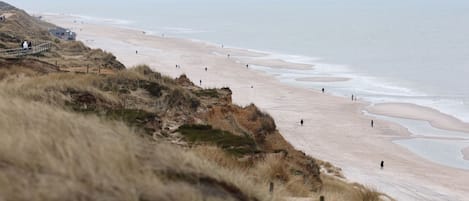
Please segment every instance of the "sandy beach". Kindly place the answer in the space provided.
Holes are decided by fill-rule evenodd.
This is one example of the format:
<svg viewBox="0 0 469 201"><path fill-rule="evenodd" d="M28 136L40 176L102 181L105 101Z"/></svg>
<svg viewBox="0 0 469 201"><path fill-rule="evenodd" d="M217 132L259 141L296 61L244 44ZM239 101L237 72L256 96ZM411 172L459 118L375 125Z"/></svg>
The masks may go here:
<svg viewBox="0 0 469 201"><path fill-rule="evenodd" d="M304 78L297 78L294 80L299 81L316 82L337 82L346 81L350 80L350 78L336 77L308 77Z"/></svg>
<svg viewBox="0 0 469 201"><path fill-rule="evenodd" d="M429 121L433 126L444 129L469 132L469 125L465 123L431 109L409 104L385 104L368 107L366 103L329 95L327 88L325 93L287 85L264 73L250 68L245 64L266 65L276 67L288 67L300 69L315 67L311 65L292 64L276 59L269 59L265 54L241 49L225 48L211 44L184 39L146 35L141 31L108 26L84 23L74 23L74 17L58 15L42 15L46 20L62 26L71 28L78 33L78 39L90 46L112 52L123 63L129 67L141 64L147 64L153 69L171 77L176 77L184 73L195 83L205 88L229 86L233 92L233 102L240 105L254 103L263 110L271 114L283 136L295 147L314 157L330 162L343 169L345 176L352 182L357 182L374 188L400 200L469 200L469 171L445 166L429 161L394 143L393 140L408 138L411 134L403 127L397 124L377 119L374 119L375 128L370 127L371 117L362 114L365 109L371 113ZM342 78L311 78L306 81L321 81L325 82L342 81ZM384 161L384 169L379 168L380 160ZM304 120L304 126L299 125L300 118ZM468 159L469 149L465 149L466 159Z"/></svg>
<svg viewBox="0 0 469 201"><path fill-rule="evenodd" d="M377 104L373 106L368 107L367 110L372 113L381 115L390 116L401 118L423 120L428 121L432 126L440 129L467 132L469 133L469 124L461 121L449 115L444 114L436 110L430 108L419 106L414 104L402 103L387 103L383 104Z"/></svg>

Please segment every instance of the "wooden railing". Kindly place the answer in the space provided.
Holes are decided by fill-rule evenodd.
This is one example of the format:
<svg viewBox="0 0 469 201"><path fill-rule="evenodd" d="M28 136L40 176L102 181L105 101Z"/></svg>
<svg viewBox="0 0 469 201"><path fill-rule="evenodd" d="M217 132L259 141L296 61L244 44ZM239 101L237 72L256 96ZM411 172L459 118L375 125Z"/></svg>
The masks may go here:
<svg viewBox="0 0 469 201"><path fill-rule="evenodd" d="M24 56L38 54L47 51L51 48L51 42L45 42L38 45L34 46L33 46L30 48L20 48L10 49L0 50L0 57L20 57Z"/></svg>

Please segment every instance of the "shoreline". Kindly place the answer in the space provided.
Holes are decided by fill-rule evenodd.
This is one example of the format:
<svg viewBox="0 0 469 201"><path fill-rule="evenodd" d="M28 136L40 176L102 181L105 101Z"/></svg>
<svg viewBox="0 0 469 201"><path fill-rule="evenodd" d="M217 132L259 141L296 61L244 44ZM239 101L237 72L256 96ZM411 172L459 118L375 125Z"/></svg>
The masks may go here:
<svg viewBox="0 0 469 201"><path fill-rule="evenodd" d="M400 118L419 120L428 121L433 127L445 130L456 131L468 133L469 138L469 124L461 121L455 117L441 112L435 109L431 108L410 103L380 103L367 107L367 111L371 113L381 115Z"/></svg>
<svg viewBox="0 0 469 201"><path fill-rule="evenodd" d="M79 39L92 47L99 47L114 53L126 66L132 66L143 63L147 63L155 70L173 77L185 72L195 84L199 79L203 81L203 87L214 87L229 86L233 91L233 102L242 105L246 105L252 102L271 114L277 123L282 134L294 147L322 160L327 160L344 169L347 178L365 184L372 185L393 197L406 200L426 198L404 191L413 189L423 194L442 198L454 196L451 182L439 184L440 179L445 179L460 184L467 184L459 175L469 175L469 172L443 166L429 162L413 154L404 148L393 143L392 139L411 136L405 129L394 123L376 120L376 129L369 128L369 118L361 114L366 105L362 102L352 102L342 97L337 97L306 89L293 86L289 86L264 73L245 68L243 63L237 62L236 58L237 52L230 48L219 48L185 39L144 35L140 32L113 27L99 26L69 23L82 26L86 32L78 32ZM397 174L409 176L411 178L393 178L396 173L377 170L377 161L386 158L386 164L397 165ZM436 179L426 178L425 170L430 167L438 174ZM464 198L469 190L462 185L457 193L457 199ZM233 54L233 58L227 58L221 55L210 54L216 51ZM297 121L303 115L306 123L304 128L299 127ZM64 21L60 22L60 18L65 18L69 16L56 16L54 23L64 25ZM181 64L182 69L176 69L174 60ZM409 174L408 164L412 165L411 171L416 174ZM138 55L133 51L143 46ZM204 66L208 66L208 72L203 71ZM391 153L382 150L385 146ZM441 191L434 192L434 188ZM110 30L122 32L110 32ZM449 175L448 170L453 171ZM418 175L417 179L411 180ZM321 135L326 132L326 136Z"/></svg>

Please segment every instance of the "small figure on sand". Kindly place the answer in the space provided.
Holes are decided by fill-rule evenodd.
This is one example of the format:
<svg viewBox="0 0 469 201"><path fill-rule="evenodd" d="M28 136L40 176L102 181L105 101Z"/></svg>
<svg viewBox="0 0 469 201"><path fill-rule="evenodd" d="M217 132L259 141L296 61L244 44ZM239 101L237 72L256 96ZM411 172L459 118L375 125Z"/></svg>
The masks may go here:
<svg viewBox="0 0 469 201"><path fill-rule="evenodd" d="M322 87L322 93L326 92L325 91L324 87L323 89Z"/></svg>
<svg viewBox="0 0 469 201"><path fill-rule="evenodd" d="M229 59L231 55L229 54L227 54L227 56Z"/></svg>
<svg viewBox="0 0 469 201"><path fill-rule="evenodd" d="M251 85L251 88L253 88L253 85Z"/></svg>
<svg viewBox="0 0 469 201"><path fill-rule="evenodd" d="M371 120L371 125L372 129L374 126L374 122L375 121Z"/></svg>
<svg viewBox="0 0 469 201"><path fill-rule="evenodd" d="M304 122L303 119L300 120L300 124L302 127Z"/></svg>
<svg viewBox="0 0 469 201"><path fill-rule="evenodd" d="M351 98L351 100L354 101L354 95L352 93Z"/></svg>
<svg viewBox="0 0 469 201"><path fill-rule="evenodd" d="M202 80L199 80L200 85L202 85Z"/></svg>
<svg viewBox="0 0 469 201"><path fill-rule="evenodd" d="M380 166L382 170L384 167L384 161L381 161Z"/></svg>
<svg viewBox="0 0 469 201"><path fill-rule="evenodd" d="M249 68L249 64L246 64L246 68Z"/></svg>
<svg viewBox="0 0 469 201"><path fill-rule="evenodd" d="M209 68L205 67L205 71L209 70L207 69Z"/></svg>
<svg viewBox="0 0 469 201"><path fill-rule="evenodd" d="M138 54L138 50L136 50L135 53Z"/></svg>

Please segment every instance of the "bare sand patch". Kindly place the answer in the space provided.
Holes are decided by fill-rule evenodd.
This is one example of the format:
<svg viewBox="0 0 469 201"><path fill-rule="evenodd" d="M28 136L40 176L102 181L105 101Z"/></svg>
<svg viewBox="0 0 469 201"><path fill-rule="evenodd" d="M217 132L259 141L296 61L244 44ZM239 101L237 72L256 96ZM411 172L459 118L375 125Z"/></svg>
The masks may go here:
<svg viewBox="0 0 469 201"><path fill-rule="evenodd" d="M406 129L396 124L376 119L374 128L370 128L370 118L361 113L367 105L359 101L353 102L345 98L336 97L310 90L287 85L264 73L246 68L241 57L237 58L235 53L229 58L224 54L213 54L213 52L227 53L227 49L204 43L183 39L145 35L138 31L100 25L86 24L76 24L71 20L63 19L68 16L48 16L47 20L65 27L75 27L78 32L78 39L93 47L99 47L115 54L119 60L128 66L144 63L163 74L173 77L185 74L195 83L203 80L202 88L229 86L233 92L233 102L242 106L254 103L263 110L271 114L283 136L295 147L314 157L328 161L342 168L347 179L373 187L399 200L465 200L469 195L469 171L444 166L425 160L403 147L392 142L392 140L402 138L410 135ZM380 160L385 160L385 168L380 170L379 165ZM451 121L450 125L457 128L462 125ZM400 109L407 117L413 113ZM304 120L304 126L299 125L300 118ZM151 51L152 47L163 51ZM286 67L295 65L286 63ZM137 49L143 49L136 54ZM181 65L176 69L175 64ZM425 112L417 117L424 116ZM441 118L434 121L445 120ZM426 110L416 110L421 112ZM207 67L208 71L203 70Z"/></svg>

